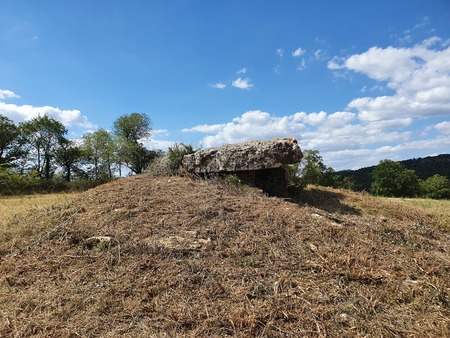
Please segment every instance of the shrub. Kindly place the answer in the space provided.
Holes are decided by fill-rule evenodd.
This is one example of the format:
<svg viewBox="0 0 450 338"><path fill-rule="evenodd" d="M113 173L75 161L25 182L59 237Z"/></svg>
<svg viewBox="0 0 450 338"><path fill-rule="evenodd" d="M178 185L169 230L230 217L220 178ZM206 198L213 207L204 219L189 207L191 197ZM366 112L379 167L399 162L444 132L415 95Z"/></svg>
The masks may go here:
<svg viewBox="0 0 450 338"><path fill-rule="evenodd" d="M168 153L169 165L171 173L172 174L179 174L182 167L182 161L184 156L195 152L192 145L188 145L181 143L176 143L171 147L169 147Z"/></svg>

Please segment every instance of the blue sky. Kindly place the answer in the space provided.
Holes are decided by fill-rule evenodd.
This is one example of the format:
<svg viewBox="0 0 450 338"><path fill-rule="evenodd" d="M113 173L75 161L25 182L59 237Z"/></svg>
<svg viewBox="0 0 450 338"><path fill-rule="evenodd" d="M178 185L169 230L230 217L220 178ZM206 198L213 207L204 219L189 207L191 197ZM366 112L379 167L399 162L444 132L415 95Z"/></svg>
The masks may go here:
<svg viewBox="0 0 450 338"><path fill-rule="evenodd" d="M111 129L114 119L133 112L147 113L153 121L153 133L147 147L164 148L175 142L183 142L205 147L244 141L277 137L296 137L303 148L319 150L327 165L336 169L357 168L375 164L386 158L398 160L450 152L450 4L449 0L301 1L226 0L218 1L194 0L66 1L0 0L0 113L19 123L41 114L47 114L61 121L68 129L70 138L80 138L84 133L100 128Z"/></svg>

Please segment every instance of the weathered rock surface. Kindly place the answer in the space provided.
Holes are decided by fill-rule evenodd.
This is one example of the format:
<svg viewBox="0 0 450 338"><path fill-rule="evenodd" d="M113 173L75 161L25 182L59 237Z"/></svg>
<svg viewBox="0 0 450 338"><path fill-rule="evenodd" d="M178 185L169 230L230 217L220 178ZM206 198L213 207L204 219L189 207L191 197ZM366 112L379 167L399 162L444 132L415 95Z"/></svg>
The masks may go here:
<svg viewBox="0 0 450 338"><path fill-rule="evenodd" d="M288 180L285 170L282 166L285 164L292 164L300 162L303 156L297 141L293 138L285 138L262 141L254 141L237 144L224 145L220 147L201 150L189 155L185 155L183 159L183 166L187 171L198 174L207 176L210 174L234 174L244 183L258 187L270 195L283 196L287 195Z"/></svg>
<svg viewBox="0 0 450 338"><path fill-rule="evenodd" d="M302 155L298 142L293 138L285 138L263 141L253 141L237 144L230 144L219 147L200 150L192 154L184 156L183 161L183 166L190 172L201 174L218 173L232 173L246 171L264 170L269 169L279 168L284 164L291 164L300 162Z"/></svg>

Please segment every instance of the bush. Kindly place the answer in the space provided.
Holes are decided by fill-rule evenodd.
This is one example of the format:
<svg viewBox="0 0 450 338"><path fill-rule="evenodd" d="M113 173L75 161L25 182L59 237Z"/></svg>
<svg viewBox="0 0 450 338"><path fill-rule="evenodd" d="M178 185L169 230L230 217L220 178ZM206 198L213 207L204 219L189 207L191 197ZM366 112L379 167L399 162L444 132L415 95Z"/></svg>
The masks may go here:
<svg viewBox="0 0 450 338"><path fill-rule="evenodd" d="M447 177L437 174L430 177L424 181L421 182L420 185L423 193L425 197L436 199L450 199L450 181Z"/></svg>
<svg viewBox="0 0 450 338"><path fill-rule="evenodd" d="M168 155L170 170L172 174L179 174L182 167L182 161L184 156L195 152L192 145L188 145L181 143L175 143L173 147L169 147Z"/></svg>

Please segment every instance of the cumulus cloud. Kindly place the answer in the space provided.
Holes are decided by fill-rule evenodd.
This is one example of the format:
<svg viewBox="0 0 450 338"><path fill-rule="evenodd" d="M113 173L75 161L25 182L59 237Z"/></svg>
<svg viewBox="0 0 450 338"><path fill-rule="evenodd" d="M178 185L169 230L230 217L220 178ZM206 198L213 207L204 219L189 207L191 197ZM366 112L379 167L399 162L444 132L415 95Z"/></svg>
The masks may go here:
<svg viewBox="0 0 450 338"><path fill-rule="evenodd" d="M283 57L284 53L284 49L283 48L279 48L276 50L276 54L280 57Z"/></svg>
<svg viewBox="0 0 450 338"><path fill-rule="evenodd" d="M297 57L299 57L303 55L303 53L304 55L306 51L304 49L300 48L296 49L296 50L292 52L292 56Z"/></svg>
<svg viewBox="0 0 450 338"><path fill-rule="evenodd" d="M297 118L296 114L288 116L277 117L265 112L258 110L246 112L227 123L214 125L200 125L189 129L185 129L184 132L198 132L206 134L202 142L206 147L210 147L228 143L233 143L259 139L269 139L277 137L299 136L305 129L304 124Z"/></svg>
<svg viewBox="0 0 450 338"><path fill-rule="evenodd" d="M20 96L9 90L4 90L0 89L0 99L15 98L19 98Z"/></svg>
<svg viewBox="0 0 450 338"><path fill-rule="evenodd" d="M7 103L0 101L0 114L8 117L17 123L28 121L41 115L47 115L61 122L66 127L70 127L75 126L85 128L91 128L95 127L88 119L86 116L82 115L79 110L66 110L50 106L43 106L37 107L30 105L19 105ZM8 90L0 90L0 99L9 98L18 98L19 96Z"/></svg>
<svg viewBox="0 0 450 338"><path fill-rule="evenodd" d="M443 134L450 135L450 121L444 121L435 125L435 129L439 131L439 132Z"/></svg>
<svg viewBox="0 0 450 338"><path fill-rule="evenodd" d="M372 121L401 117L415 117L426 118L432 116L447 116L450 111L450 46L440 50L430 48L442 41L437 37L432 37L411 48L401 48L389 47L385 48L373 47L364 53L352 55L344 60L332 59L328 64L328 68L334 70L345 69L363 74L379 83L384 81L390 89L394 90L395 94L388 96L354 98L348 105L348 109L354 109L359 112L361 120Z"/></svg>
<svg viewBox="0 0 450 338"><path fill-rule="evenodd" d="M247 67L246 69L245 67L240 69L236 72L239 76L239 74L243 74L247 73L248 69L247 71Z"/></svg>
<svg viewBox="0 0 450 338"><path fill-rule="evenodd" d="M253 88L253 84L249 83L252 81L248 78L244 78L238 77L237 79L232 82L232 86L236 88L247 90L249 90L252 86Z"/></svg>

